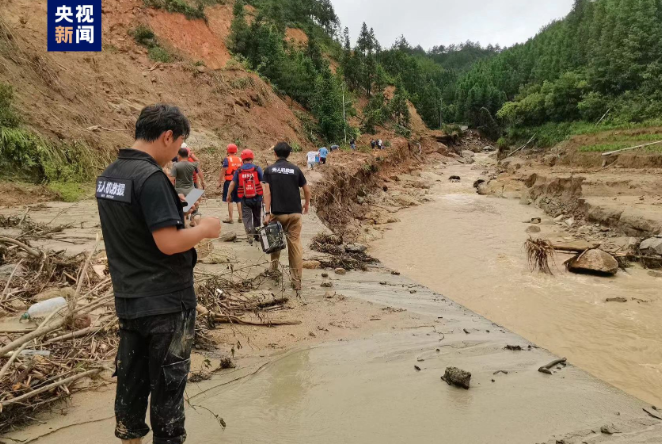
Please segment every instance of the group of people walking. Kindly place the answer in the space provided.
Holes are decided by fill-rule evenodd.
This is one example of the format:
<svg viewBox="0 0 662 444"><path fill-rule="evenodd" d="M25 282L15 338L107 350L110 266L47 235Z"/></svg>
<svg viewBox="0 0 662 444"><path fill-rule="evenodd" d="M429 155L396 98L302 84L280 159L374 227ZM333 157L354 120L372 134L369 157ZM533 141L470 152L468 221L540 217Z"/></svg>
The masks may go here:
<svg viewBox="0 0 662 444"><path fill-rule="evenodd" d="M116 363L117 388L115 406L116 425L115 434L125 444L138 444L150 431L145 419L150 397L151 426L155 443L182 444L186 438L184 423L184 396L194 336L197 300L194 289L194 270L197 260L195 246L205 238L214 239L220 237L221 221L213 217L201 217L194 205L184 213L186 196L197 188L205 189L204 175L198 160L184 142L190 132L190 123L177 107L162 104L145 107L136 121L134 145L120 151L118 158L97 179L96 196L120 328L120 340ZM280 142L273 147L274 162L263 170L255 164L255 155L250 149L239 152L235 144L228 145L219 182L230 216L224 222L233 224L233 204L237 205L250 243L255 242L258 226L275 221L281 224L286 237L292 286L297 291L301 289L303 265L301 238L302 215L309 212L311 193L305 177L297 166L288 161L292 149L286 142ZM271 267L278 270L280 255L280 251L271 254ZM300 196L300 188L304 193L304 204Z"/></svg>

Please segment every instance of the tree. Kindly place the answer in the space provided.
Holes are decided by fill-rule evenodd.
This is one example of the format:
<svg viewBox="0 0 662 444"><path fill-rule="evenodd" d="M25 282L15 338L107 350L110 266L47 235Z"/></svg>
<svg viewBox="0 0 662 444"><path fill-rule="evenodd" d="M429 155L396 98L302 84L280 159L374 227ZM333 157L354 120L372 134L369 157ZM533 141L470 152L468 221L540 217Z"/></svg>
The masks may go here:
<svg viewBox="0 0 662 444"><path fill-rule="evenodd" d="M318 126L320 132L328 142L338 141L342 137L345 124L343 117L343 105L341 88L338 79L336 79L327 67L318 77L316 83L316 93L313 106L313 110L318 120Z"/></svg>
<svg viewBox="0 0 662 444"><path fill-rule="evenodd" d="M249 28L245 18L244 4L242 0L237 0L234 5L233 10L233 20L231 24L231 28L229 38L229 49L233 52L243 54L246 50Z"/></svg>
<svg viewBox="0 0 662 444"><path fill-rule="evenodd" d="M390 107L391 115L398 125L405 128L409 128L410 124L410 113L408 103L409 96L406 90L402 86L401 79L398 79L393 98L390 103Z"/></svg>

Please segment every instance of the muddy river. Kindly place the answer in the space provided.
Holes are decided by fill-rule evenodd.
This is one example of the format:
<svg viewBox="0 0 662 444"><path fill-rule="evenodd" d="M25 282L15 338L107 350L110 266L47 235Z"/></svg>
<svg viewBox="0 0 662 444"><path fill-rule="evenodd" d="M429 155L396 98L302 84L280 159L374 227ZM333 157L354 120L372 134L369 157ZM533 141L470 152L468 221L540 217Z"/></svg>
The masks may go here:
<svg viewBox="0 0 662 444"><path fill-rule="evenodd" d="M523 221L534 216L544 216L540 210L520 204L517 200L477 195L471 185L479 172L468 166L455 166L439 172L444 179L432 192L433 202L398 213L401 222L396 224L372 245L372 253L386 265L446 296L556 354L565 356L574 364L601 379L641 399L658 405L662 405L662 279L650 277L645 270L635 267L612 278L577 275L566 272L561 265L567 256L557 256L553 276L529 272L522 246L527 237ZM548 218L543 217L542 236L551 238L567 236ZM447 183L446 178L452 174L460 175L464 181L458 184ZM610 297L626 297L627 303L604 302Z"/></svg>

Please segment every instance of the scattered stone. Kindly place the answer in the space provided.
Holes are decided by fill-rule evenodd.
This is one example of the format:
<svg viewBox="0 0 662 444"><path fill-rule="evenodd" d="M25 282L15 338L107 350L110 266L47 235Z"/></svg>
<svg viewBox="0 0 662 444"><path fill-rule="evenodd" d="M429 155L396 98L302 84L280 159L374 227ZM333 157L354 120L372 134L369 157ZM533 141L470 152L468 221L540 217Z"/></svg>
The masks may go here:
<svg viewBox="0 0 662 444"><path fill-rule="evenodd" d="M600 430L602 434L612 435L616 433L620 433L620 431L612 424L608 425L606 425L602 426Z"/></svg>
<svg viewBox="0 0 662 444"><path fill-rule="evenodd" d="M349 244L345 246L345 251L348 253L363 253L367 250L367 246L360 244Z"/></svg>
<svg viewBox="0 0 662 444"><path fill-rule="evenodd" d="M394 275L399 276L401 273L397 271L391 271L391 274Z"/></svg>
<svg viewBox="0 0 662 444"><path fill-rule="evenodd" d="M421 368L417 365L414 366L414 367L416 371L421 371Z"/></svg>
<svg viewBox="0 0 662 444"><path fill-rule="evenodd" d="M381 285L385 285L383 286L387 285L387 282L386 281L382 281L378 283Z"/></svg>
<svg viewBox="0 0 662 444"><path fill-rule="evenodd" d="M304 261L303 264L303 268L306 269L319 269L321 266L321 262L313 260L309 261Z"/></svg>
<svg viewBox="0 0 662 444"><path fill-rule="evenodd" d="M523 221L525 222L523 223L537 224L541 224L542 220L541 218L537 217Z"/></svg>
<svg viewBox="0 0 662 444"><path fill-rule="evenodd" d="M662 255L662 238L654 237L656 238L650 238L645 240L640 244L639 249L645 254L653 254Z"/></svg>
<svg viewBox="0 0 662 444"><path fill-rule="evenodd" d="M493 379L490 381L493 383L496 381Z"/></svg>
<svg viewBox="0 0 662 444"><path fill-rule="evenodd" d="M522 351L522 347L518 345L506 345L505 349L513 351Z"/></svg>
<svg viewBox="0 0 662 444"><path fill-rule="evenodd" d="M463 330L465 333L466 334L470 334L470 333L465 327Z"/></svg>
<svg viewBox="0 0 662 444"><path fill-rule="evenodd" d="M608 298L607 297L606 302L613 302L626 303L627 301L627 299L623 297L615 297L613 298Z"/></svg>
<svg viewBox="0 0 662 444"><path fill-rule="evenodd" d="M335 293L330 293L332 292L327 291L324 296L326 299L330 299L334 297L335 295Z"/></svg>
<svg viewBox="0 0 662 444"><path fill-rule="evenodd" d="M346 270L343 268L336 268L335 270L335 274L340 275L344 275L346 274Z"/></svg>
<svg viewBox="0 0 662 444"><path fill-rule="evenodd" d="M22 265L18 265L18 270L17 268L15 273L14 270L17 266L17 264L7 264L0 267L0 280L8 280L10 276L14 273L14 277L23 277L25 274L25 269Z"/></svg>
<svg viewBox="0 0 662 444"><path fill-rule="evenodd" d="M329 274L327 273L322 273L321 276L323 278L328 278L329 276Z"/></svg>
<svg viewBox="0 0 662 444"><path fill-rule="evenodd" d="M445 369L445 374L440 378L444 381L449 385L454 385L469 390L470 386L471 373L454 367L449 367Z"/></svg>
<svg viewBox="0 0 662 444"><path fill-rule="evenodd" d="M565 223L568 227L572 227L575 223L575 219L574 218L570 218L566 220L565 219Z"/></svg>
<svg viewBox="0 0 662 444"><path fill-rule="evenodd" d="M531 226L526 229L526 233L532 234L539 233L541 232L541 228L537 226Z"/></svg>
<svg viewBox="0 0 662 444"><path fill-rule="evenodd" d="M52 288L44 291L40 293L33 297L34 302L40 302L48 300L54 298L58 297L62 297L67 300L69 300L74 297L75 291L72 287L64 287L62 288Z"/></svg>
<svg viewBox="0 0 662 444"><path fill-rule="evenodd" d="M459 176L453 175L455 176L450 176L449 181L455 183L459 183L461 180L460 176Z"/></svg>
<svg viewBox="0 0 662 444"><path fill-rule="evenodd" d="M571 259L568 263L568 269L573 272L585 272L604 275L615 275L619 269L619 265L616 259L608 253L596 248L597 249L590 249L581 254L576 258Z"/></svg>
<svg viewBox="0 0 662 444"><path fill-rule="evenodd" d="M493 375L497 375L501 373L508 376L509 372L505 370L498 370L494 372Z"/></svg>
<svg viewBox="0 0 662 444"><path fill-rule="evenodd" d="M25 311L29 308L27 304L19 299L12 299L8 304L10 307L19 312L21 312Z"/></svg>
<svg viewBox="0 0 662 444"><path fill-rule="evenodd" d="M310 331L309 334L309 336L315 338L316 336L316 334L314 332Z"/></svg>
<svg viewBox="0 0 662 444"><path fill-rule="evenodd" d="M410 290L410 294L414 294L417 293L417 290Z"/></svg>
<svg viewBox="0 0 662 444"><path fill-rule="evenodd" d="M237 236L236 233L225 233L220 236L220 240L223 242L234 242L237 240Z"/></svg>
<svg viewBox="0 0 662 444"><path fill-rule="evenodd" d="M424 362L424 359L422 358L417 358L417 362Z"/></svg>
<svg viewBox="0 0 662 444"><path fill-rule="evenodd" d="M199 73L205 73L206 71L206 67L204 66L197 66L197 68L196 68Z"/></svg>
<svg viewBox="0 0 662 444"><path fill-rule="evenodd" d="M321 285L322 288L332 288L333 286L334 285L330 282L323 282Z"/></svg>

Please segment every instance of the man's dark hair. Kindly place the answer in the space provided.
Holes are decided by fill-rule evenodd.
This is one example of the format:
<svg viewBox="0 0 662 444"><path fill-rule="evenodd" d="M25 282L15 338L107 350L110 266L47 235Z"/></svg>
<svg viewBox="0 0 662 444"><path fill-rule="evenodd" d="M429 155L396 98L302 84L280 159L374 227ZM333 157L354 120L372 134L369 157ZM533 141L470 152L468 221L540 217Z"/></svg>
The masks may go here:
<svg viewBox="0 0 662 444"><path fill-rule="evenodd" d="M141 112L136 124L135 133L135 139L150 142L157 140L165 131L172 130L175 140L181 136L188 137L190 133L190 124L188 120L177 107L164 104L157 104L145 107Z"/></svg>
<svg viewBox="0 0 662 444"><path fill-rule="evenodd" d="M292 149L290 145L285 142L280 142L275 145L274 150L274 151L279 158L282 158L287 159L290 155L292 151Z"/></svg>
<svg viewBox="0 0 662 444"><path fill-rule="evenodd" d="M189 157L189 153L187 149L184 148L180 148L178 152L178 155L183 158L187 158Z"/></svg>

